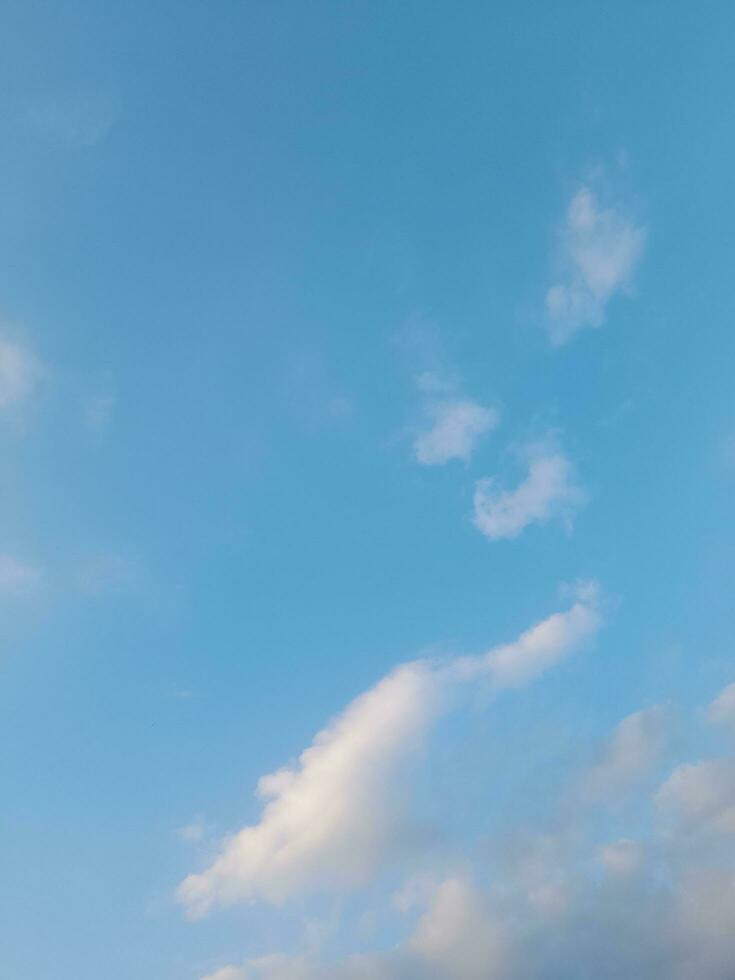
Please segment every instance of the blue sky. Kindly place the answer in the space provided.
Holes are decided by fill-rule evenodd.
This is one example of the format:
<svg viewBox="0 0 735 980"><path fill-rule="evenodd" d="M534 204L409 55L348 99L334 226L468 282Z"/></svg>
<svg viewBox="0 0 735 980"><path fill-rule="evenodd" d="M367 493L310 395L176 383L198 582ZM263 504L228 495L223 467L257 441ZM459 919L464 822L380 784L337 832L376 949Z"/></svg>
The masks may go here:
<svg viewBox="0 0 735 980"><path fill-rule="evenodd" d="M735 17L730 3L247 2L127 4L6 0L0 11L0 519L2 871L0 975L28 980L418 980L572 980L589 975L724 980L735 955L735 718L733 300L734 142L728 109L735 76L730 50Z"/></svg>

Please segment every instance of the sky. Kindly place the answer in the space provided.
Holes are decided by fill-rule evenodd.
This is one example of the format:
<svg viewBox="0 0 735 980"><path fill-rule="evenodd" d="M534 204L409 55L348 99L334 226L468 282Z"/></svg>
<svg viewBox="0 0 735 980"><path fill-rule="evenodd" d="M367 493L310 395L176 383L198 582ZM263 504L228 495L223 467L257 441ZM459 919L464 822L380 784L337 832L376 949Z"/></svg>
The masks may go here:
<svg viewBox="0 0 735 980"><path fill-rule="evenodd" d="M0 975L28 980L580 980L729 980L735 956L735 541L734 262L732 3L316 0L159 1L3 0L0 20Z"/></svg>

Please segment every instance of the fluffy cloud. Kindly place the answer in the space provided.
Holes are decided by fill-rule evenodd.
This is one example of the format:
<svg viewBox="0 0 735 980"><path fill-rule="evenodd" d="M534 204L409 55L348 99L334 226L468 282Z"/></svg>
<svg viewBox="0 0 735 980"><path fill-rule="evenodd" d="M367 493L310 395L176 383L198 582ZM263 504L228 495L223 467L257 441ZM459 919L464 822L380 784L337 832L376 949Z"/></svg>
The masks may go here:
<svg viewBox="0 0 735 980"><path fill-rule="evenodd" d="M311 888L350 888L367 881L373 868L391 851L400 835L400 764L412 755L436 710L436 680L428 665L420 662L400 666L369 691L360 696L301 754L297 768L285 768L261 778L256 793L266 804L259 824L242 829L225 847L221 855L205 873L188 877L180 888L180 898L194 914L206 912L213 902L229 903L261 896L274 903Z"/></svg>
<svg viewBox="0 0 735 980"><path fill-rule="evenodd" d="M428 430L419 434L414 441L414 450L417 461L424 465L442 465L454 459L469 460L480 438L498 425L499 415L495 409L485 407L474 401L464 398L457 398L438 401L430 406L427 411L432 423Z"/></svg>
<svg viewBox="0 0 735 980"><path fill-rule="evenodd" d="M711 724L721 725L735 728L735 682L726 687L710 705L707 711L707 717Z"/></svg>
<svg viewBox="0 0 735 980"><path fill-rule="evenodd" d="M0 338L0 409L4 409L21 402L29 396L35 387L41 375L40 363L32 353L17 343L7 338Z"/></svg>
<svg viewBox="0 0 735 980"><path fill-rule="evenodd" d="M583 796L591 800L606 800L619 797L633 787L643 776L647 775L658 760L667 742L668 732L667 716L663 708L657 706L628 715L621 721L603 747L598 760L584 773L580 782L580 790Z"/></svg>
<svg viewBox="0 0 735 980"><path fill-rule="evenodd" d="M421 980L428 977L437 980L489 980L507 976L510 955L509 931L505 923L494 915L483 893L462 876L447 878L436 887L412 934L402 946L386 954L351 955L331 964L306 956L273 955L253 959L238 967L224 967L201 980Z"/></svg>
<svg viewBox="0 0 735 980"><path fill-rule="evenodd" d="M657 867L650 865L635 875L615 875L601 880L581 876L572 866L568 867L570 902L561 910L552 914L532 901L517 898L512 881L503 882L504 889L483 890L461 877L448 878L437 887L415 928L401 945L388 952L348 956L331 964L312 956L269 956L211 974L202 980L449 980L567 980L592 976L610 980L626 977L637 980L731 980L735 945L735 874L731 867L702 870L668 868L669 881L656 882Z"/></svg>
<svg viewBox="0 0 735 980"><path fill-rule="evenodd" d="M628 286L642 253L647 232L619 207L602 207L591 189L583 185L574 195L568 207L560 234L560 252L561 278L547 291L546 300L548 331L552 344L562 345L577 331L586 327L598 327L603 323L607 305L615 293Z"/></svg>
<svg viewBox="0 0 735 980"><path fill-rule="evenodd" d="M558 517L570 522L572 513L584 500L584 495L575 483L573 466L564 454L552 445L544 443L527 447L524 452L528 468L527 477L513 490L497 488L495 479L482 479L476 485L474 495L474 525L490 540L511 539L517 537L529 524L546 522Z"/></svg>
<svg viewBox="0 0 735 980"><path fill-rule="evenodd" d="M582 587L570 609L554 615L522 634L515 643L503 645L480 655L438 664L423 660L401 665L353 702L302 753L296 765L262 777L256 792L265 804L259 823L244 828L224 844L216 861L203 873L190 875L179 888L178 897L193 917L206 914L213 905L263 898L275 903L306 891L351 889L365 883L389 862L395 863L413 845L403 774L407 763L414 758L432 722L449 706L449 698L466 684L484 677L496 689L516 687L533 679L575 649L601 625L594 587Z"/></svg>
<svg viewBox="0 0 735 980"><path fill-rule="evenodd" d="M731 980L735 951L735 860L730 833L735 832L735 765L729 758L678 766L656 794L633 800L629 816L640 831L640 807L653 802L655 812L665 811L682 824L686 833L655 832L644 841L625 837L600 845L596 834L602 826L593 809L581 808L570 834L554 822L555 831L521 835L518 847L504 847L503 856L489 871L489 884L482 888L461 872L412 890L413 902L393 904L404 917L415 901L421 905L418 920L407 927L404 940L388 951L345 956L329 961L314 954L264 956L211 974L202 980L524 980L567 980L595 975L603 980L693 980ZM626 717L609 736L599 766L619 784L629 785L653 760L666 727L661 709L649 709ZM471 659L479 672L493 662L498 651ZM637 746L647 765L632 765ZM691 847L691 831L705 831ZM549 633L548 620L536 627Z"/></svg>

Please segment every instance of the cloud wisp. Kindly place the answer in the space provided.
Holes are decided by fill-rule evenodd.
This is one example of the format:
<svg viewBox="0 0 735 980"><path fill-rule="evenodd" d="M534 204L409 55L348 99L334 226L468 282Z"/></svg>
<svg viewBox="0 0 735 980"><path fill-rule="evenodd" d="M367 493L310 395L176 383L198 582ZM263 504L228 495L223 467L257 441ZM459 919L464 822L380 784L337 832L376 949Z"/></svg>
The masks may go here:
<svg viewBox="0 0 735 980"><path fill-rule="evenodd" d="M7 337L0 337L0 410L9 408L26 400L34 390L41 376L42 371L40 363L33 353L25 347Z"/></svg>
<svg viewBox="0 0 735 980"><path fill-rule="evenodd" d="M548 336L553 345L562 345L581 329L599 327L604 322L608 305L616 293L628 289L643 252L647 230L635 221L620 205L602 206L590 186L583 185L576 191L569 204L559 234L559 278L547 291L545 300Z"/></svg>
<svg viewBox="0 0 735 980"><path fill-rule="evenodd" d="M36 567L21 561L8 554L0 554L0 595L6 595L15 596L26 595L35 590L41 582L41 573Z"/></svg>
<svg viewBox="0 0 735 980"><path fill-rule="evenodd" d="M498 487L496 478L485 478L476 483L473 500L473 521L478 530L491 541L517 538L528 525L545 523L556 518L562 519L570 527L574 511L585 501L585 495L576 483L573 465L564 453L549 441L528 446L522 451L527 467L527 475L514 489L508 490Z"/></svg>
<svg viewBox="0 0 735 980"><path fill-rule="evenodd" d="M595 586L580 587L571 608L549 617L522 634L514 643L502 645L478 656L467 656L441 663L423 660L402 664L346 707L300 756L297 764L262 777L256 791L264 806L259 823L245 827L223 844L219 855L208 869L184 879L177 896L192 917L205 915L215 905L262 899L276 904L296 895L317 891L347 891L367 883L391 862L396 863L414 848L405 778L406 767L417 755L431 727L465 685L483 680L496 691L518 687L535 679L597 632L601 623Z"/></svg>
<svg viewBox="0 0 735 980"><path fill-rule="evenodd" d="M440 333L435 325L418 315L413 315L396 338L400 346L409 357L414 375L414 384L420 395L420 421L411 428L413 458L421 466L443 466L455 459L468 464L483 439L500 424L500 413L497 408L483 404L465 393L460 375L451 366L443 349Z"/></svg>

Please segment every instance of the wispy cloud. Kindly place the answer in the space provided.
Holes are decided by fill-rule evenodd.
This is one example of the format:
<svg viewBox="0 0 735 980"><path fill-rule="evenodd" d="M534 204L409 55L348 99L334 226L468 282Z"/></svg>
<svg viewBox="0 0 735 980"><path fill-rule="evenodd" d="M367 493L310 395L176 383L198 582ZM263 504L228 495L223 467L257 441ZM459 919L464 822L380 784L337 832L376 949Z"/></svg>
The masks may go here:
<svg viewBox="0 0 735 980"><path fill-rule="evenodd" d="M21 561L7 554L0 554L0 595L23 595L34 591L41 582L41 573L36 567Z"/></svg>
<svg viewBox="0 0 735 980"><path fill-rule="evenodd" d="M498 487L496 478L485 478L476 483L474 495L474 525L490 540L511 539L517 537L529 524L544 523L558 517L570 524L574 512L584 501L584 494L576 484L573 464L551 440L526 446L520 454L527 464L527 476L515 489L507 490Z"/></svg>
<svg viewBox="0 0 735 980"><path fill-rule="evenodd" d="M77 567L76 582L79 591L89 596L122 595L133 593L141 589L145 580L144 570L139 563L129 558L111 553L102 553L84 558Z"/></svg>
<svg viewBox="0 0 735 980"><path fill-rule="evenodd" d="M85 399L83 405L83 412L84 422L89 431L96 437L101 439L110 427L116 405L116 396L110 391L103 391L90 396Z"/></svg>
<svg viewBox="0 0 735 980"><path fill-rule="evenodd" d="M200 841L205 837L206 829L204 822L199 818L197 818L189 824L177 829L176 833L180 840L187 843L195 843Z"/></svg>
<svg viewBox="0 0 735 980"><path fill-rule="evenodd" d="M479 440L498 425L500 415L495 409L482 406L477 402L467 398L438 399L427 406L426 413L431 422L431 427L417 436L414 442L414 450L417 461L423 465L442 465L454 459L466 461L470 459Z"/></svg>
<svg viewBox="0 0 735 980"><path fill-rule="evenodd" d="M590 185L584 184L573 194L560 229L557 260L560 270L559 278L546 293L546 307L548 334L552 344L561 346L579 330L588 327L599 327L604 321L608 304L616 293L629 287L645 246L646 230L618 203L602 204Z"/></svg>
<svg viewBox="0 0 735 980"><path fill-rule="evenodd" d="M217 860L204 872L187 877L177 895L193 917L205 914L215 905L262 898L276 903L296 894L317 890L341 890L355 888L415 847L403 775L406 762L415 756L431 724L449 705L448 698L462 685L485 678L496 690L518 687L543 673L598 630L601 622L594 588L584 587L569 610L555 614L521 635L518 640L477 656L462 657L439 665L423 659L401 665L353 702L303 751L296 766L279 770L260 779L256 793L266 803L259 823L241 830L225 843Z"/></svg>
<svg viewBox="0 0 735 980"><path fill-rule="evenodd" d="M441 466L454 460L469 461L483 438L499 425L500 414L497 408L483 404L465 393L461 377L449 364L438 328L420 316L414 314L397 336L397 342L410 361L414 372L414 384L420 395L419 411L421 419L413 428L413 450L415 461L424 466Z"/></svg>
<svg viewBox="0 0 735 980"><path fill-rule="evenodd" d="M41 365L36 356L28 349L21 344L7 337L0 337L0 409L5 409L25 401L35 389L42 373Z"/></svg>
<svg viewBox="0 0 735 980"><path fill-rule="evenodd" d="M32 130L45 140L61 147L82 150L95 147L107 137L119 114L119 104L117 99L100 91L85 91L81 90L38 96L29 102L27 109L27 120Z"/></svg>

